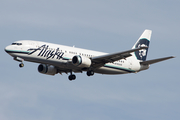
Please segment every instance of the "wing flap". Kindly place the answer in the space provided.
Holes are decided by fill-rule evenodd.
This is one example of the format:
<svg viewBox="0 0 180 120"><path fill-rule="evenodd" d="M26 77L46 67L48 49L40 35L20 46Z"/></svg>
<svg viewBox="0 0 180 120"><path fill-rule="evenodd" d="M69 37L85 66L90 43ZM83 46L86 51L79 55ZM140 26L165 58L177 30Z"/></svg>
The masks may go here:
<svg viewBox="0 0 180 120"><path fill-rule="evenodd" d="M176 58L173 56L169 56L171 57L167 57L156 59L150 60L142 62L139 63L142 65L148 65L152 64L166 60L173 58Z"/></svg>

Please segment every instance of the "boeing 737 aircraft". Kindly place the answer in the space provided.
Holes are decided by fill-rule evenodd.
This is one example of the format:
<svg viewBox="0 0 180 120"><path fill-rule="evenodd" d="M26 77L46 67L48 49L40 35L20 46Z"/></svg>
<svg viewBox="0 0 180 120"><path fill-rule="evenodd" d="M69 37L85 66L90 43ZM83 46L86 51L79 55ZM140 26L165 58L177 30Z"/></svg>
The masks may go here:
<svg viewBox="0 0 180 120"><path fill-rule="evenodd" d="M125 51L110 54L106 53L89 50L78 48L44 42L28 40L23 40L14 42L10 45L5 48L5 51L14 58L14 60L21 62L18 66L22 67L24 66L23 61L27 61L31 62L40 63L37 70L41 73L49 75L54 75L58 73L70 73L69 80L75 80L76 76L72 73L76 73L86 71L87 75L90 76L94 75L94 73L107 74L119 74L132 73L136 73L140 71L148 69L151 64L155 63L172 58L174 58L173 56L162 58L150 60L146 61L152 30L145 30L132 48L132 49Z"/></svg>

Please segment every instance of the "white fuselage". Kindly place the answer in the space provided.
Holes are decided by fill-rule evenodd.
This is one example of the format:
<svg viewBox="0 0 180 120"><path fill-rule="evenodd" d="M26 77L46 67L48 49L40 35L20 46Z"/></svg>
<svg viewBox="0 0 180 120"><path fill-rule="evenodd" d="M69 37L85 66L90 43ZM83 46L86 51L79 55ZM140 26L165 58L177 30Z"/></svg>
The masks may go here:
<svg viewBox="0 0 180 120"><path fill-rule="evenodd" d="M107 53L100 52L89 50L73 47L55 44L44 42L28 40L23 40L21 41L17 41L14 43L22 43L20 44L13 44L6 47L5 50L13 57L18 59L19 58L23 59L25 61L40 63L51 65L58 67L61 71L62 68L62 72L66 71L71 70L74 72L78 72L87 71L81 69L77 66L73 65L71 61L72 61L73 56L78 55L90 58L102 55L106 55ZM133 52L132 54L131 52L132 56L125 59L123 59L116 61L112 63L107 63L103 66L95 69L94 71L95 73L108 74L117 74L134 73L140 71L141 66L135 56Z"/></svg>
<svg viewBox="0 0 180 120"><path fill-rule="evenodd" d="M23 61L27 61L31 62L40 63L38 67L38 71L43 74L50 75L54 75L58 73L70 73L68 80L75 80L76 76L74 73L86 71L87 76L92 76L96 73L105 74L119 74L132 73L136 73L140 71L148 69L150 65L155 63L174 58L174 56L159 58L158 59L146 60L150 41L152 32L151 30L146 29L141 35L131 49L114 53L107 53L89 50L61 45L38 41L26 40L17 41L6 47L5 51L12 56L15 60L20 62L19 67L24 67Z"/></svg>

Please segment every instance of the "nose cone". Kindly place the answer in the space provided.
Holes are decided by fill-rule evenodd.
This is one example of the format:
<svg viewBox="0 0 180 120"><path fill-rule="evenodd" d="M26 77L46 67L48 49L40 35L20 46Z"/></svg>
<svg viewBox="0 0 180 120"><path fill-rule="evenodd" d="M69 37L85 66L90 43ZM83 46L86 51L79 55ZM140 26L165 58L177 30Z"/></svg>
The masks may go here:
<svg viewBox="0 0 180 120"><path fill-rule="evenodd" d="M11 45L10 45L4 48L6 49L4 49L8 54L11 50Z"/></svg>

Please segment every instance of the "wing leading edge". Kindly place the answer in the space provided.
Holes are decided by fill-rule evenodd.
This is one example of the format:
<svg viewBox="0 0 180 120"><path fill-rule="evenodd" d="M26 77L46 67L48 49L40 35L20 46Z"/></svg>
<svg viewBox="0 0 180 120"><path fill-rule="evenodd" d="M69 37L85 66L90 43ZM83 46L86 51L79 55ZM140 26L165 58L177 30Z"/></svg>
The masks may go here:
<svg viewBox="0 0 180 120"><path fill-rule="evenodd" d="M97 56L92 58L92 62L96 64L100 64L104 65L105 63L112 62L122 59L124 59L128 57L132 56L131 53L137 51L142 50L140 49L145 49L148 47L139 47L141 48L137 48L121 52L109 54L100 56Z"/></svg>

